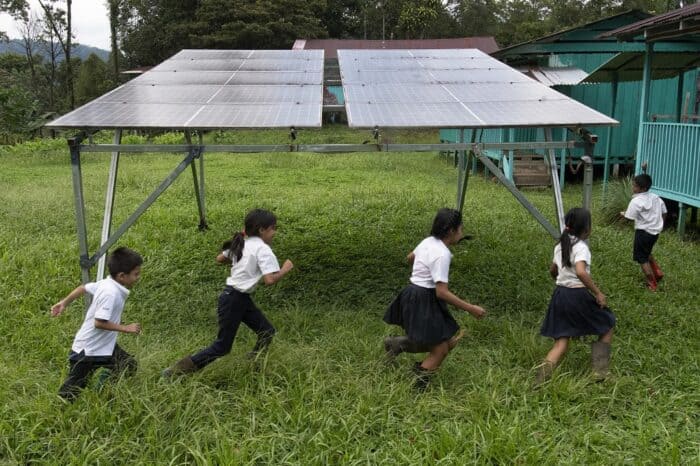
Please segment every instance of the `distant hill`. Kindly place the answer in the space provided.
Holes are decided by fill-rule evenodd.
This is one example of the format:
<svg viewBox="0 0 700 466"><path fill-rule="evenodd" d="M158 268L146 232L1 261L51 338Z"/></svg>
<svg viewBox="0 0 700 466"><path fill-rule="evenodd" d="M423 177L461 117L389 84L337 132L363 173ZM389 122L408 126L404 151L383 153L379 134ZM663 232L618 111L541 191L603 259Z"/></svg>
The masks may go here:
<svg viewBox="0 0 700 466"><path fill-rule="evenodd" d="M106 62L109 58L110 51L85 45L78 44L73 46L72 51L72 55L80 58L84 60L92 53L96 54L96 55ZM12 39L8 42L0 41L0 54L9 53L14 53L24 55L25 53L24 47L22 41L18 39ZM36 45L34 48L35 53L41 55L41 49Z"/></svg>

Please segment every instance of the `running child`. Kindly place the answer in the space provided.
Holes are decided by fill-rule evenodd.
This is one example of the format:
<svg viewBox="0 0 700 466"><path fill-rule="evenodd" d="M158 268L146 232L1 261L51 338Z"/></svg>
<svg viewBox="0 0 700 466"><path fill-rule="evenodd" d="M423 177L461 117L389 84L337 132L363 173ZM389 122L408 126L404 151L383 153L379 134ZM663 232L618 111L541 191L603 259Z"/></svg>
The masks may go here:
<svg viewBox="0 0 700 466"><path fill-rule="evenodd" d="M283 278L293 267L291 260L286 260L281 268L270 246L275 235L277 227L275 215L267 210L256 209L249 212L246 217L244 231L235 233L232 240L224 244L224 250L215 258L218 263L232 263L231 274L227 279L225 288L219 297L217 311L219 328L217 337L211 345L190 356L184 357L162 373L164 378L195 372L230 352L239 326L242 322L257 334L257 341L249 356L253 358L265 351L271 342L276 331L262 312L254 303L251 296L260 280L266 285L273 285Z"/></svg>
<svg viewBox="0 0 700 466"><path fill-rule="evenodd" d="M79 286L51 308L51 315L55 317L63 313L67 306L77 298L87 293L92 296L92 301L86 313L83 324L75 336L69 356L70 373L59 391L59 396L69 401L74 401L97 369L103 367L108 369L116 375L122 373L129 375L136 371L137 365L135 358L120 347L116 342L118 332L133 334L140 334L141 330L140 324L136 323L125 325L120 324L123 309L132 287L140 278L142 258L138 253L125 247L119 247L112 252L108 259L107 264L110 276L100 281Z"/></svg>
<svg viewBox="0 0 700 466"><path fill-rule="evenodd" d="M634 220L635 232L633 251L633 260L639 263L647 281L647 288L652 291L657 291L658 282L665 276L651 253L660 233L663 229L664 222L666 217L667 209L662 199L654 193L648 192L652 185L652 178L646 174L642 174L635 177L632 182L633 196L625 212L620 212L620 215L629 220Z"/></svg>
<svg viewBox="0 0 700 466"><path fill-rule="evenodd" d="M393 361L397 355L403 352L416 353L429 352L428 356L421 362L415 364L414 371L417 377L415 387L421 390L426 389L432 376L442 363L451 349L455 347L462 333L458 334L459 326L448 310L447 303L472 314L476 318L482 318L486 313L482 307L468 303L455 295L448 289L448 277L452 254L449 247L458 243L463 236L462 215L458 210L443 208L438 211L434 219L430 236L426 238L406 257L413 265L410 284L404 288L389 306L384 316L384 322L401 326L405 330L406 336L388 337L384 340L387 361Z"/></svg>
<svg viewBox="0 0 700 466"><path fill-rule="evenodd" d="M554 248L553 261L550 267L550 274L556 281L556 287L551 298L546 316L542 324L540 332L542 336L553 338L554 344L542 364L538 366L535 381L535 388L548 380L568 349L569 338L587 335L598 335L600 339L592 344L591 358L594 375L597 380L602 380L608 375L613 331L616 320L612 312L608 309L606 297L595 284L590 275L591 253L586 241L591 232L591 216L589 211L583 208L573 208L565 215L565 229L560 238L560 242Z"/></svg>

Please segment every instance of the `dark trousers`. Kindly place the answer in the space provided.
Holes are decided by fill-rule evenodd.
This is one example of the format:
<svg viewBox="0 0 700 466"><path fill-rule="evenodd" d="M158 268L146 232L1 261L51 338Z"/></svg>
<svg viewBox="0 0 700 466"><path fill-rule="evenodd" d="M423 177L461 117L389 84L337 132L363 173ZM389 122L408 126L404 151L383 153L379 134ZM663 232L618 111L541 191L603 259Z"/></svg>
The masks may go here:
<svg viewBox="0 0 700 466"><path fill-rule="evenodd" d="M59 391L59 396L67 400L72 401L78 396L80 392L87 384L91 375L98 369L103 367L109 370L114 374L124 373L130 375L137 370L137 361L133 356L122 349L116 344L112 356L86 356L84 352L78 353L71 352L69 359L70 369L69 374Z"/></svg>
<svg viewBox="0 0 700 466"><path fill-rule="evenodd" d="M256 333L259 338L253 351L259 351L265 348L270 342L275 332L274 328L264 315L261 310L256 307L249 294L240 292L231 287L227 286L219 297L217 312L219 329L216 340L209 346L191 356L192 361L200 369L217 359L229 353L231 349L240 324L243 323Z"/></svg>

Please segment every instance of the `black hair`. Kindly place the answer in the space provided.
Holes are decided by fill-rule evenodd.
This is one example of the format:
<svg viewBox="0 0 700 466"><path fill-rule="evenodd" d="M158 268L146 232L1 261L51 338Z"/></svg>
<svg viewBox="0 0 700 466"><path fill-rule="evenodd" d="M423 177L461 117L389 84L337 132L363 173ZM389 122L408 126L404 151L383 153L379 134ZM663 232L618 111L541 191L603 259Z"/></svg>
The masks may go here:
<svg viewBox="0 0 700 466"><path fill-rule="evenodd" d="M462 214L458 210L447 208L442 208L437 213L434 219L431 231L431 235L439 239L445 238L451 230L458 228L462 223Z"/></svg>
<svg viewBox="0 0 700 466"><path fill-rule="evenodd" d="M647 174L641 174L634 177L633 181L642 191L646 192L651 188L652 184L652 177Z"/></svg>
<svg viewBox="0 0 700 466"><path fill-rule="evenodd" d="M143 259L140 254L126 247L118 247L108 256L107 265L110 275L114 278L116 278L118 274L123 273L128 274L134 270L137 267L142 265Z"/></svg>
<svg viewBox="0 0 700 466"><path fill-rule="evenodd" d="M567 267L572 267L570 256L572 247L579 239L583 234L590 230L591 226L591 214L586 208L572 208L567 213L565 217L565 228L561 235L560 239L562 264ZM577 238L572 241L571 236Z"/></svg>
<svg viewBox="0 0 700 466"><path fill-rule="evenodd" d="M244 231L239 231L234 234L231 240L224 243L223 248L230 250L232 260L234 256L236 261L240 260L242 256L244 244L244 234L249 237L259 236L261 229L267 228L276 225L277 220L274 214L268 210L260 209L254 209L247 214L244 221Z"/></svg>

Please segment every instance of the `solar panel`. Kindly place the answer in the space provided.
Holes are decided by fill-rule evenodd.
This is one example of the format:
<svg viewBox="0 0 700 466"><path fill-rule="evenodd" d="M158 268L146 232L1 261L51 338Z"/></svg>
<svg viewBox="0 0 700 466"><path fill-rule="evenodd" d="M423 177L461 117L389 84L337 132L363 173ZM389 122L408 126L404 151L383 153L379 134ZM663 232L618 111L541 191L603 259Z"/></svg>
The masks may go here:
<svg viewBox="0 0 700 466"><path fill-rule="evenodd" d="M54 128L155 128L188 129L301 127L320 127L323 98L323 50L318 50L183 50L153 69L91 102L51 122L47 126Z"/></svg>
<svg viewBox="0 0 700 466"><path fill-rule="evenodd" d="M338 56L349 126L362 128L383 127L454 127L458 128L543 126L610 125L616 121L545 86L476 49L437 50L422 49L418 50L338 50Z"/></svg>

